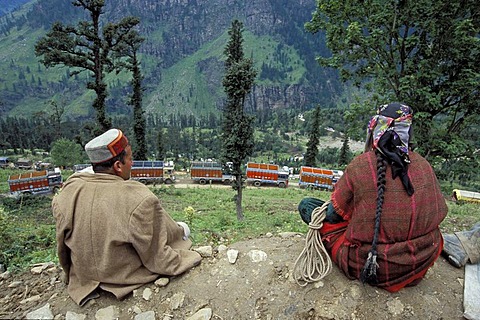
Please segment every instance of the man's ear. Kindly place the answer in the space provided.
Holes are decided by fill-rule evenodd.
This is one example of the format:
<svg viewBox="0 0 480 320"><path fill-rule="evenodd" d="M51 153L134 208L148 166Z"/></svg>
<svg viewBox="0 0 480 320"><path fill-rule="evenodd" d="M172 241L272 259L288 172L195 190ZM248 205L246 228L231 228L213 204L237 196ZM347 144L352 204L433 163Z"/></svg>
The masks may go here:
<svg viewBox="0 0 480 320"><path fill-rule="evenodd" d="M115 161L113 165L113 170L114 168L115 173L120 173L122 172L121 161L117 161L119 160Z"/></svg>

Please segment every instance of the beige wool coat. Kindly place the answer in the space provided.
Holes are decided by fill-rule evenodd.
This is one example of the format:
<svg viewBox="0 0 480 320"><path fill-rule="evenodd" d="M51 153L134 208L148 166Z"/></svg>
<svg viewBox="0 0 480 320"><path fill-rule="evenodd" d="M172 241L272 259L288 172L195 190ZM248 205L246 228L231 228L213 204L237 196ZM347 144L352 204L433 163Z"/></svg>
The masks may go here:
<svg viewBox="0 0 480 320"><path fill-rule="evenodd" d="M53 213L56 220L56 233L59 261L68 278L68 293L78 305L98 287L112 293L119 299L124 297L138 287L157 279L159 275L178 275L199 264L202 257L196 252L189 250L192 244L189 239L183 241L184 231L163 209L158 198L144 185L135 181L125 181L119 177L107 174L75 173L67 180L59 194L55 196L52 202Z"/></svg>

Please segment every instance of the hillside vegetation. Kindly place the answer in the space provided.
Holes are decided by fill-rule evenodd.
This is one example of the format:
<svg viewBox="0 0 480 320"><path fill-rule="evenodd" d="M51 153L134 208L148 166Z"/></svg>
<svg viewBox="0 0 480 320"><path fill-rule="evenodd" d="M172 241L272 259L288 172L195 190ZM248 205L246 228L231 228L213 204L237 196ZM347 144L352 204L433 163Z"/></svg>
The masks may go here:
<svg viewBox="0 0 480 320"><path fill-rule="evenodd" d="M233 16L245 20L245 53L254 60L256 68L259 72L255 88L247 103L249 109L290 108L300 110L311 107L319 102L331 103L333 95L338 94L340 89L335 72L318 67L313 54L326 51L321 37L307 34L303 29L303 23L309 19L315 4L282 1L274 4L267 1L238 3L232 6L220 1L212 1L201 3L189 2L187 6L172 2L157 2L152 0L142 4L128 1L106 1L104 21L116 21L121 17L131 14L140 17L140 34L146 39L140 50L142 67L144 75L144 108L149 113L162 115L181 114L200 116L217 111L222 105L224 97L221 81L224 72L223 53L227 38L227 31ZM83 18L81 10L62 0L34 0L0 19L0 94L1 98L0 115L31 117L36 112L48 110L48 104L53 100L65 106L62 120L83 119L91 117L93 96L85 87L89 74L83 73L69 78L70 69L63 67L45 68L34 54L34 44L57 20L72 24ZM107 80L110 97L107 104L109 114L132 114L126 104L126 96L129 92L128 75L108 75Z"/></svg>

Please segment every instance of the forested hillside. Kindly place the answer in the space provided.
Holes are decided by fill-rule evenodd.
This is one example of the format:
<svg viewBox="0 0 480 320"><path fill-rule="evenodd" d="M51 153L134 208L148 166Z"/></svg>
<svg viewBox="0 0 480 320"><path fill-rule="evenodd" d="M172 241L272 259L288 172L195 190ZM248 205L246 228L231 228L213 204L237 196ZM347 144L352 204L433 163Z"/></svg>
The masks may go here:
<svg viewBox="0 0 480 320"><path fill-rule="evenodd" d="M240 18L245 24L245 52L254 59L258 74L256 84L247 102L247 108L251 110L294 109L299 111L311 108L317 104L331 105L336 96L341 93L341 87L334 71L319 67L315 60L317 54L329 55L322 36L305 33L303 24L310 19L315 4L311 1L194 1L139 1L119 0L106 2L104 22L116 21L131 14L140 18L139 32L146 39L141 48L145 92L144 107L147 113L163 115L194 115L198 120L212 112L216 113L222 105L224 97L221 81L223 74L223 51L227 37L227 30L233 18ZM20 10L0 19L0 57L1 65L0 94L1 100L0 115L29 116L38 111L47 110L50 102L55 101L65 107L61 120L87 119L92 116L92 94L84 89L88 75L83 73L69 78L70 69L57 67L46 70L34 54L34 43L57 21L67 24L88 18L82 10L63 0L39 0L30 2ZM112 75L108 79L109 98L107 107L110 114L129 114L132 110L124 103L129 89L126 74Z"/></svg>
<svg viewBox="0 0 480 320"><path fill-rule="evenodd" d="M1 3L0 10L0 17L5 15L12 11L13 11L18 8L25 3L26 3L30 0L10 0L6 1L2 1Z"/></svg>
<svg viewBox="0 0 480 320"><path fill-rule="evenodd" d="M228 29L233 19L239 19L245 27L243 33L245 55L253 59L257 74L255 84L246 99L246 110L255 116L255 156L269 161L286 160L304 154L313 107L320 106L322 110L320 125L324 135L362 140L366 122L374 107L389 101L404 101L416 110L416 138L419 150L436 166L437 174L449 180L475 181L479 171L478 92L478 54L480 22L478 8L475 2L443 1L439 7L430 2L384 2L394 8L388 11L377 2L372 8L367 2L358 5L332 0L317 8L315 1L221 0L154 1L106 0L99 27L118 22L127 16L139 17L138 32L145 40L138 49L143 77L143 108L146 118L146 137L149 158L172 157L176 160L206 158L219 154L220 117L226 96L222 84ZM55 21L74 26L90 19L88 12L63 0L32 0L0 17L0 127L2 135L0 150L29 149L39 148L47 150L62 136L83 145L93 135L95 114L92 104L96 93L86 88L93 75L71 68L54 66L47 69L36 55L35 46L50 31ZM130 85L131 73L122 72L106 74L106 112L116 126L133 135L133 111L129 101L132 90ZM335 165L336 150L322 148L318 157L319 162ZM354 95L351 84L360 85L359 97ZM345 87L338 75L349 81Z"/></svg>

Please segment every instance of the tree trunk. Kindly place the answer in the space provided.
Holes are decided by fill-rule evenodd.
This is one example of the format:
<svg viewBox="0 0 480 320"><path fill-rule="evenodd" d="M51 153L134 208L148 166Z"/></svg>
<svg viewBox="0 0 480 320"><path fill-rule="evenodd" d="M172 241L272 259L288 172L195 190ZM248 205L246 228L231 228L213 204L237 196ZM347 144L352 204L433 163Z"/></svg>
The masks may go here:
<svg viewBox="0 0 480 320"><path fill-rule="evenodd" d="M237 190L236 203L236 207L237 217L238 221L243 221L244 217L243 215L242 204L243 190L242 175L240 174L236 174L236 182Z"/></svg>

